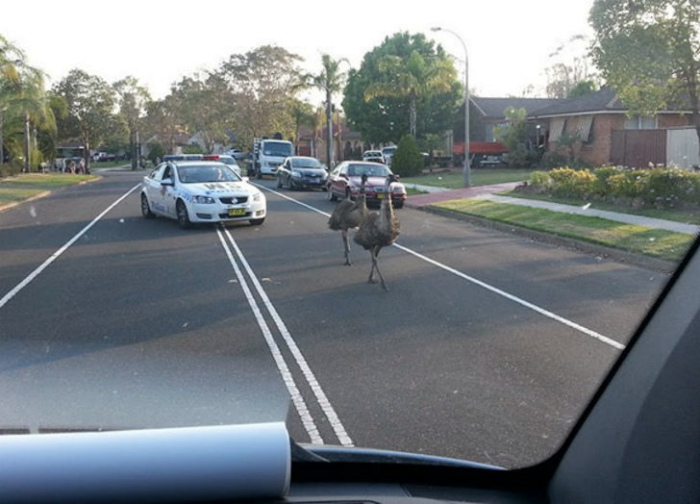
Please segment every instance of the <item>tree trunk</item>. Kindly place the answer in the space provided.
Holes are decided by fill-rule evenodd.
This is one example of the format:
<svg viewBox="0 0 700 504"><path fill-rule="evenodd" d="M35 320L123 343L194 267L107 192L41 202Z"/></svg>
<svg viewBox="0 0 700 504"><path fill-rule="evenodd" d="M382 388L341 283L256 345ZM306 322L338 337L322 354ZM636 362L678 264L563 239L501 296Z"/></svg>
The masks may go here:
<svg viewBox="0 0 700 504"><path fill-rule="evenodd" d="M333 127L332 122L332 110L331 95L330 90L327 90L326 97L326 103L327 107L326 111L327 121L326 149L328 169L333 169L332 154L332 140L333 136L332 131Z"/></svg>
<svg viewBox="0 0 700 504"><path fill-rule="evenodd" d="M411 96L410 100L409 109L409 120L410 134L414 139L416 138L417 118L417 105L415 96Z"/></svg>
<svg viewBox="0 0 700 504"><path fill-rule="evenodd" d="M30 125L28 113L25 113L24 126L24 153L25 157L23 173L30 173L30 132L29 125Z"/></svg>
<svg viewBox="0 0 700 504"><path fill-rule="evenodd" d="M0 165L4 164L4 157L3 138L3 120L2 111L0 111Z"/></svg>

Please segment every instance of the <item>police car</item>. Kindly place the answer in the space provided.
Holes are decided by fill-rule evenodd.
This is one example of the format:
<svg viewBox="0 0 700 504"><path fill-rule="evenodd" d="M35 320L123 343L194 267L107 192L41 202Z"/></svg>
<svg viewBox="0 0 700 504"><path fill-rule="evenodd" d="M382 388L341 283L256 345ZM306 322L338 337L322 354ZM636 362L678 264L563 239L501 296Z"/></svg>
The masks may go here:
<svg viewBox="0 0 700 504"><path fill-rule="evenodd" d="M188 228L194 223L207 223L247 221L252 225L259 225L264 222L266 215L266 198L262 192L237 174L226 164L214 161L179 161L162 163L147 176L143 178L141 190L141 208L144 219L160 216L176 219L182 228Z"/></svg>

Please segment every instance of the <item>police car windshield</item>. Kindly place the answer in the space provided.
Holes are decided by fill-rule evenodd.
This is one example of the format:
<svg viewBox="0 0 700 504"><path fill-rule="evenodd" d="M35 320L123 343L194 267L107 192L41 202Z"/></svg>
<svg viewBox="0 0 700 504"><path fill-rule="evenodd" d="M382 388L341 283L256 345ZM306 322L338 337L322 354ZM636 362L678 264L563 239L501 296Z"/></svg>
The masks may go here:
<svg viewBox="0 0 700 504"><path fill-rule="evenodd" d="M219 165L197 165L182 167L178 167L178 174L180 182L184 184L232 181L241 181L242 179L226 165L221 164Z"/></svg>

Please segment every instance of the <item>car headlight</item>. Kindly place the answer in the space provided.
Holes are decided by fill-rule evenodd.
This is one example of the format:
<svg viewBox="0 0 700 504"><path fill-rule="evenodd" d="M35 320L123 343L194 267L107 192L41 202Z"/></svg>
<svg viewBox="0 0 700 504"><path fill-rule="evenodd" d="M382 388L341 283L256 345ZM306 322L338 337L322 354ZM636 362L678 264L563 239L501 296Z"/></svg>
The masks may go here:
<svg viewBox="0 0 700 504"><path fill-rule="evenodd" d="M214 198L208 196L204 196L198 195L197 196L193 196L193 201L194 203L205 204L211 204L215 203L215 202Z"/></svg>

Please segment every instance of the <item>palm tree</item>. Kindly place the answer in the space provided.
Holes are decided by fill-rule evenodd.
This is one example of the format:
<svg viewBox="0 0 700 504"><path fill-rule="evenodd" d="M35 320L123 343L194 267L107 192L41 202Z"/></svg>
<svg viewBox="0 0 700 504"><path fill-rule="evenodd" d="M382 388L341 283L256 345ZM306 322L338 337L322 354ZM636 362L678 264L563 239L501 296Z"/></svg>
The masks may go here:
<svg viewBox="0 0 700 504"><path fill-rule="evenodd" d="M30 168L30 147L31 143L30 134L31 124L51 130L55 129L55 121L45 91L45 75L42 71L27 64L22 51L0 37L0 165L3 161L2 150L3 141L2 132L5 121L19 121L23 122L24 148L24 171L28 172Z"/></svg>
<svg viewBox="0 0 700 504"><path fill-rule="evenodd" d="M9 104L16 95L14 84L19 78L16 65L25 57L21 50L9 42L9 41L0 34L0 165L4 164L4 152L3 148L4 144L3 131L5 123L5 114L9 108Z"/></svg>
<svg viewBox="0 0 700 504"><path fill-rule="evenodd" d="M365 102L378 97L408 98L409 102L409 123L410 133L415 139L416 135L417 113L417 102L419 98L435 93L446 93L451 91L452 85L456 78L456 72L451 62L443 58L426 59L418 51L414 50L407 59L392 55L386 56L379 61L379 70L392 77L386 81L372 83L365 91Z"/></svg>
<svg viewBox="0 0 700 504"><path fill-rule="evenodd" d="M333 110L332 95L341 91L347 73L340 71L340 67L343 62L348 63L344 57L336 61L327 54L322 54L322 61L323 71L319 74L314 76L310 76L312 85L326 92L326 118L327 124L326 147L327 161L329 168L333 165L331 145L333 136L332 129L332 114Z"/></svg>

